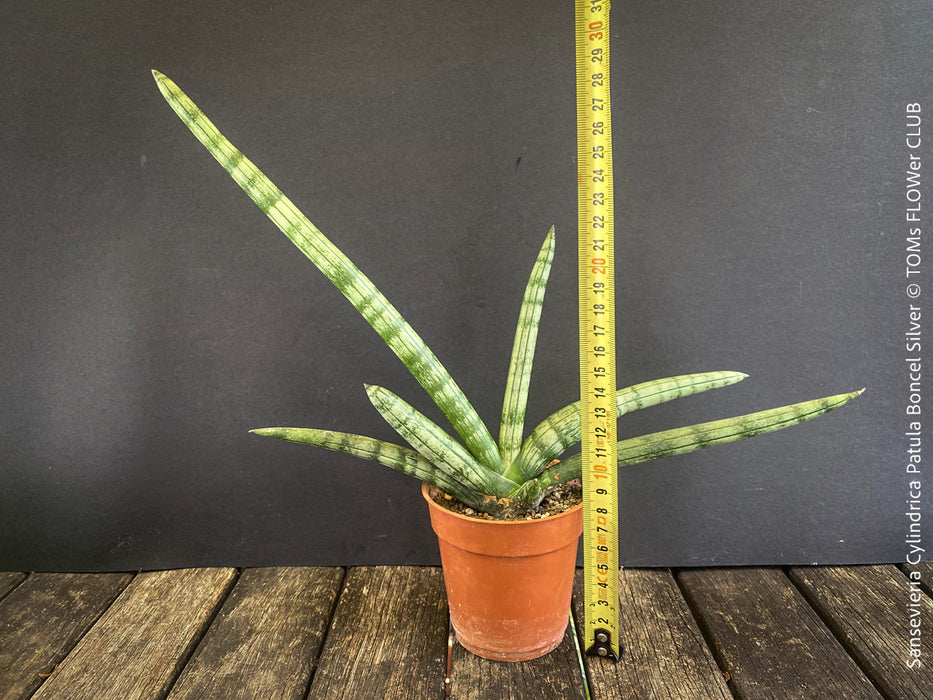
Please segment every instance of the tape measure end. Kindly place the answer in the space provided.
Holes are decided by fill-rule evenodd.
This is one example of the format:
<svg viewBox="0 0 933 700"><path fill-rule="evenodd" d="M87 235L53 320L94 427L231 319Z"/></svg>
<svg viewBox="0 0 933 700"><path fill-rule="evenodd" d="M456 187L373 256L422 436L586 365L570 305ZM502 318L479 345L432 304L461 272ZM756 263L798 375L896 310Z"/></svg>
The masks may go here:
<svg viewBox="0 0 933 700"><path fill-rule="evenodd" d="M612 643L611 634L607 629L599 628L594 631L595 641L586 651L586 655L609 659L615 663L619 662L619 656L623 651L621 643L619 647L619 655L616 654Z"/></svg>

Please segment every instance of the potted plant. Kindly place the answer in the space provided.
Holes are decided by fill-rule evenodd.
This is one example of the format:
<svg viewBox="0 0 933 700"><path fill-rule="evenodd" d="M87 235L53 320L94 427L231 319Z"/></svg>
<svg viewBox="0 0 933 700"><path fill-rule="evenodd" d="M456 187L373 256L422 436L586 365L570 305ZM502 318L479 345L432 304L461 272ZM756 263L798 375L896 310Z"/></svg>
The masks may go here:
<svg viewBox="0 0 933 700"><path fill-rule="evenodd" d="M578 537L583 529L580 502L557 513L535 513L545 499L582 476L580 455L559 462L557 458L581 439L579 402L565 406L524 436L524 417L539 318L554 249L554 230L549 231L533 266L521 306L506 386L497 442L445 368L406 321L364 274L284 196L274 184L220 133L197 106L169 78L153 70L158 87L179 117L249 196L346 297L422 385L460 436L460 442L401 398L383 387L368 384L365 389L372 404L411 447L406 447L355 434L304 428L276 427L251 431L259 435L314 445L374 461L420 479L434 530L438 535L452 623L462 646L484 657L515 661L543 655L559 644L567 624ZM624 466L738 440L799 423L843 405L862 392L851 392L722 420L630 438L618 443L618 464ZM617 415L737 382L747 375L720 371L669 377L618 390Z"/></svg>

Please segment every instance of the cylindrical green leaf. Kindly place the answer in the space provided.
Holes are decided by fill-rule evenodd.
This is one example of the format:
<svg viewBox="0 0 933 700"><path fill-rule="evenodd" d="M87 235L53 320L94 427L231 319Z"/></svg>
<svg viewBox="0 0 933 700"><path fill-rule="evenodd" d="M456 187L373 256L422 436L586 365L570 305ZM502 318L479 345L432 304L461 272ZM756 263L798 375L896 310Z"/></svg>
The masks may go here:
<svg viewBox="0 0 933 700"><path fill-rule="evenodd" d="M554 229L552 226L540 250L526 286L514 340L501 416L499 442L500 453L506 465L511 465L518 453L522 442L525 412L541 313L548 278L554 254ZM507 470L506 475L512 476Z"/></svg>
<svg viewBox="0 0 933 700"><path fill-rule="evenodd" d="M190 98L171 80L157 71L152 71L159 89L171 107L196 137L258 206L346 297L412 373L442 411L477 459L488 466L502 472L504 467L494 440L474 409L453 379L420 337L363 273L250 161L226 139Z"/></svg>
<svg viewBox="0 0 933 700"><path fill-rule="evenodd" d="M433 422L391 391L379 386L369 385L365 388L372 403L390 425L420 454L457 481L474 490L477 494L498 497L505 496L516 488L517 484L503 477L498 473L478 463L464 447Z"/></svg>
<svg viewBox="0 0 933 700"><path fill-rule="evenodd" d="M630 465L737 441L789 427L814 418L844 405L861 394L864 390L831 396L754 413L645 435L617 442L618 467ZM580 472L581 457L578 453L560 464L563 474ZM549 469L540 474L547 480L551 475Z"/></svg>
<svg viewBox="0 0 933 700"><path fill-rule="evenodd" d="M365 436L329 430L287 427L272 427L252 430L249 432L262 436L303 444L307 444L373 461L434 485L462 501L469 504L473 494L467 487L453 479L412 449Z"/></svg>
<svg viewBox="0 0 933 700"><path fill-rule="evenodd" d="M580 413L580 402L578 401L559 410L540 423L524 442L516 464L525 479L531 478L566 450L581 440ZM617 418L629 412L712 389L734 384L748 376L742 373L726 371L710 372L676 376L647 382L617 390L616 398Z"/></svg>

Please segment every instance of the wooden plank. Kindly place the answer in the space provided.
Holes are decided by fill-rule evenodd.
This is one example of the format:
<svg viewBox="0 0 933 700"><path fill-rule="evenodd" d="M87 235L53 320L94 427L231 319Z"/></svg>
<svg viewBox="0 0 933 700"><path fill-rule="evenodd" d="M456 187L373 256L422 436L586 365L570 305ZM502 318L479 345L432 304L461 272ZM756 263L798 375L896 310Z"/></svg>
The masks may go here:
<svg viewBox="0 0 933 700"><path fill-rule="evenodd" d="M732 695L670 571L666 569L625 569L619 572L620 604L620 640L624 650L618 664L594 657L584 657L593 698L663 698L673 700L731 700ZM582 571L578 571L575 589L574 606L577 619L583 620Z"/></svg>
<svg viewBox="0 0 933 700"><path fill-rule="evenodd" d="M225 596L236 575L236 569L208 568L140 573L55 671L34 697L75 700L128 700L162 698L166 693L206 628L214 612Z"/></svg>
<svg viewBox="0 0 933 700"><path fill-rule="evenodd" d="M448 627L446 597L440 568L394 567L354 567L348 571L317 671L311 687L309 698L377 698L381 700L442 698L446 668L447 631Z"/></svg>
<svg viewBox="0 0 933 700"><path fill-rule="evenodd" d="M792 569L789 576L801 589L805 596L883 694L904 700L933 699L933 602L918 585L912 587L903 572L893 565L842 567L804 567ZM916 629L914 655L912 651L910 629Z"/></svg>
<svg viewBox="0 0 933 700"><path fill-rule="evenodd" d="M562 643L549 654L534 660L512 663L506 663L484 659L469 652L457 643L452 650L450 694L451 700L525 700L529 698L570 700L586 698L584 685L572 632L569 626Z"/></svg>
<svg viewBox="0 0 933 700"><path fill-rule="evenodd" d="M26 578L26 574L19 572L0 572L0 600Z"/></svg>
<svg viewBox="0 0 933 700"><path fill-rule="evenodd" d="M37 573L30 576L0 602L0 700L13 700L30 696L127 585L133 576L126 574L75 574Z"/></svg>
<svg viewBox="0 0 933 700"><path fill-rule="evenodd" d="M244 571L188 664L169 695L170 700L191 699L252 700L256 698L301 699L305 696L344 573L340 567L319 568L255 568Z"/></svg>
<svg viewBox="0 0 933 700"><path fill-rule="evenodd" d="M732 689L739 698L792 700L881 698L879 693L793 585L778 568L683 570L678 576L693 610L711 642L719 664L730 676Z"/></svg>
<svg viewBox="0 0 933 700"><path fill-rule="evenodd" d="M920 579L920 586L928 595L933 596L933 562L927 562L925 561L918 564L908 564L910 563L901 564L900 567L909 577L913 571L914 580Z"/></svg>

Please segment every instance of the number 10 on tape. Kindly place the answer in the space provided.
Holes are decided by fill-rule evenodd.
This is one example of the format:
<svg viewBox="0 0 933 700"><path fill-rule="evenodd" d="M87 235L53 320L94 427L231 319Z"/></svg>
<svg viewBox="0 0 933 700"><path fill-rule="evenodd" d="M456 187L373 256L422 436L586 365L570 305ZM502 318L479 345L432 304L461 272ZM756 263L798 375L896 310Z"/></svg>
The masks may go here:
<svg viewBox="0 0 933 700"><path fill-rule="evenodd" d="M618 511L616 452L615 345L614 319L613 196L611 124L609 77L609 0L575 0L578 169L578 200L580 363L582 447L585 642L587 654L619 660Z"/></svg>

